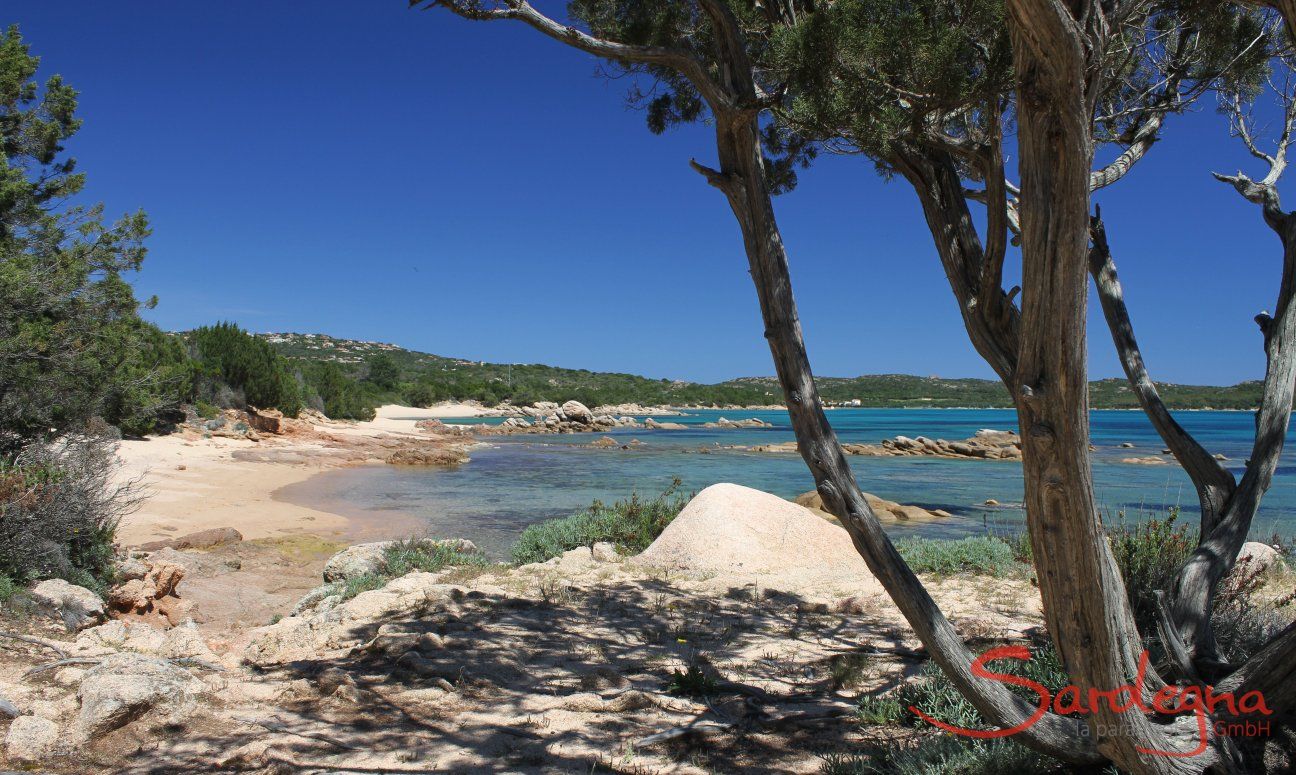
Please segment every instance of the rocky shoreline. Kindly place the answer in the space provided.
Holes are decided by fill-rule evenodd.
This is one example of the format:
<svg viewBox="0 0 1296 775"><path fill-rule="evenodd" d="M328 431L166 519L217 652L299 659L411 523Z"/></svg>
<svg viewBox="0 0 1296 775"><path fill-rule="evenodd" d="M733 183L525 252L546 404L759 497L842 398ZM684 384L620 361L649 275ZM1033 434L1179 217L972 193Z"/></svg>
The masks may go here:
<svg viewBox="0 0 1296 775"><path fill-rule="evenodd" d="M899 436L884 440L879 444L842 444L843 451L850 455L881 457L898 457L921 456L962 459L1001 460L1021 460L1021 443L1019 435L1014 432L990 429L983 429L968 439L953 442L921 436L914 438ZM798 449L797 442L785 442L777 444L760 445L744 448L750 451L769 453L795 453Z"/></svg>
<svg viewBox="0 0 1296 775"><path fill-rule="evenodd" d="M657 421L651 416L641 421L632 416L602 413L607 407L591 410L582 403L572 400L561 405L551 402L538 402L534 405L514 410L505 415L506 419L500 424L447 424L435 418L418 421L417 428L431 433L485 436L524 434L549 434L594 433L628 429L655 430L682 430L690 427L682 423ZM715 421L698 426L713 429L729 429L773 427L771 423L755 418L732 420L722 417ZM619 408L643 409L635 405L623 405Z"/></svg>
<svg viewBox="0 0 1296 775"><path fill-rule="evenodd" d="M380 771L385 772L591 771L613 751L626 767L700 775L714 766L680 761L658 735L721 708L751 719L742 728L712 730L727 743L726 772L804 771L818 767L814 751L839 747L849 724L785 725L781 719L813 715L827 721L854 714L856 692L886 685L908 670L921 649L839 527L792 502L735 485L716 485L699 494L646 552L624 557L607 543L573 550L550 561L526 566L491 565L407 574L366 591L342 593L346 585L369 574L384 545L354 546L313 567L328 594L310 593L272 618L233 629L215 626L203 610L230 602L230 579L246 576L253 549L231 532L178 538L158 550L132 552L120 560L128 581L110 594L110 607L82 588L44 589L26 619L5 622L7 630L25 629L0 660L0 711L13 718L4 739L4 764L50 772ZM934 579L932 590L956 619L996 637L1019 638L1040 622L1034 593L1025 580L1004 580L1017 602L1014 611L986 614L965 581ZM673 673L700 666L722 677L706 702L668 691ZM834 664L843 638L868 653L868 669L846 682Z"/></svg>

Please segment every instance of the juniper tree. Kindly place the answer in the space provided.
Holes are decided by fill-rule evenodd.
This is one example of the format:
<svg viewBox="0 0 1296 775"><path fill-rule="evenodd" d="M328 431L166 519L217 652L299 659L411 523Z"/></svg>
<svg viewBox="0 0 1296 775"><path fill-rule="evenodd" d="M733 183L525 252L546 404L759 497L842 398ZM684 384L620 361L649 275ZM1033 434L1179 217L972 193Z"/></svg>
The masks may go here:
<svg viewBox="0 0 1296 775"><path fill-rule="evenodd" d="M1015 395L1020 311L1012 301L1018 289L1005 292L1001 284L1007 232L1017 227L1019 189L1005 180L1003 144L1013 108L1006 90L1008 80L1007 40L997 6L930 3L902 14L899 22L877 9L887 4L844 0L778 35L774 60L790 80L793 97L778 109L782 119L839 150L869 155L887 172L902 175L916 191L973 343ZM1223 5L1142 4L1116 18L1094 72L1098 73L1092 142L1121 145L1115 160L1089 174L1091 192L1122 179L1155 143L1168 115L1185 110L1204 94L1222 89L1236 95L1254 88L1273 53L1273 21ZM1171 590L1174 639L1183 642L1199 675L1218 678L1229 668L1219 663L1209 622L1214 585L1230 569L1265 488L1254 475L1238 499L1233 476L1174 421L1162 402L1142 360L1119 289L1109 252L1092 254L1091 268L1116 346L1134 392L1167 445L1192 478L1200 500L1202 547ZM1282 437L1267 433L1258 437L1255 462L1279 454ZM983 203L987 211L984 244L967 200ZM921 43L899 49L886 43L900 35ZM1270 380L1271 393L1282 381Z"/></svg>
<svg viewBox="0 0 1296 775"><path fill-rule="evenodd" d="M1171 6L1012 1L1006 13L992 4L909 4L840 0L836 4L582 1L569 6L574 24L560 24L521 0L493 3L449 0L439 3L467 19L520 21L557 40L654 80L654 89L640 93L652 130L706 117L715 128L717 169L691 162L726 198L740 227L774 362L803 458L825 502L941 668L987 719L1002 727L1018 727L1033 710L970 672L970 651L887 538L862 496L818 399L792 296L785 251L771 200L817 147L863 149L887 172L900 172L917 190L973 343L1011 390L1023 429L1028 525L1050 633L1075 683L1107 692L1128 682L1139 668L1140 639L1097 513L1089 467L1084 318L1090 231L1089 192L1120 179L1150 149L1167 114L1253 64L1250 43L1262 33L1247 15ZM1228 741L1213 738L1196 751L1197 720L1101 710L1084 721L1045 713L1015 739L1073 764L1112 762L1131 772L1192 772L1238 766ZM1016 231L1023 252L1022 307L1001 284L1009 232ZM1018 127L1021 186L1007 182L1003 161L1005 126ZM868 53L834 74L806 61L826 50ZM1094 170L1094 147L1105 140L1123 141L1123 151L1112 164ZM985 243L973 225L968 199L988 202ZM1145 687L1149 694L1167 685L1160 673L1149 668ZM1270 649L1243 671L1275 656ZM968 180L984 182L969 193Z"/></svg>
<svg viewBox="0 0 1296 775"><path fill-rule="evenodd" d="M159 340L160 332L137 317L138 303L123 275L139 268L145 256L143 241L150 229L143 213L130 214L111 224L105 221L102 206L69 206L65 202L83 189L84 177L64 151L64 143L78 131L77 93L56 74L40 85L35 79L40 60L32 55L15 26L0 34L0 211L0 454L10 453L36 437L76 427L97 414L136 430L146 430L159 412L174 404L162 394L180 392L171 382L183 379L173 344ZM166 362L164 385L153 361Z"/></svg>

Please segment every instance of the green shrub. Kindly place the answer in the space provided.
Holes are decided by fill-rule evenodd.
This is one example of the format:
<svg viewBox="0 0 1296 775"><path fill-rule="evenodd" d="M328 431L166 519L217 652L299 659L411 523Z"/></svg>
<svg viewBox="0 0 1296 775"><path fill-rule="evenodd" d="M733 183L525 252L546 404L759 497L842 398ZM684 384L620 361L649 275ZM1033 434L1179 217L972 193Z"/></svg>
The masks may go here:
<svg viewBox="0 0 1296 775"><path fill-rule="evenodd" d="M1145 639L1156 633L1156 591L1169 589L1178 570L1196 548L1198 540L1198 530L1178 522L1179 510L1173 507L1164 519L1152 518L1131 525L1126 523L1124 511L1119 513L1116 524L1108 529L1112 551L1123 578L1136 623Z"/></svg>
<svg viewBox="0 0 1296 775"><path fill-rule="evenodd" d="M195 410L199 416L205 419L213 419L219 415L220 409L212 404L199 400L195 405Z"/></svg>
<svg viewBox="0 0 1296 775"><path fill-rule="evenodd" d="M598 542L610 542L626 553L637 553L647 548L682 510L692 496L677 494L681 480L675 479L671 486L654 498L643 501L637 494L608 506L596 501L587 509L574 515L527 526L512 549L512 560L518 564L542 562L576 548L591 547Z"/></svg>
<svg viewBox="0 0 1296 775"><path fill-rule="evenodd" d="M716 693L718 686L716 678L697 664L690 664L686 670L673 670L669 681L666 687L666 693L675 696L701 698L710 696Z"/></svg>
<svg viewBox="0 0 1296 775"><path fill-rule="evenodd" d="M1036 775L1069 771L1061 762L1010 741L995 740L987 741L963 740L944 735L923 738L916 745L892 744L869 752L852 754L831 754L824 757L820 772L826 775L892 775L899 772L908 775Z"/></svg>
<svg viewBox="0 0 1296 775"><path fill-rule="evenodd" d="M297 365L307 389L318 399L317 408L330 418L337 419L371 420L375 414L373 405L367 398L358 382L347 375L337 363L323 361L300 361Z"/></svg>
<svg viewBox="0 0 1296 775"><path fill-rule="evenodd" d="M942 732L913 746L894 744L870 751L826 757L821 771L825 773L895 773L993 775L999 773L1018 775L1063 771L1059 762L1010 741L983 741L953 737ZM910 710L913 706L939 721L966 729L993 728L934 663L927 662L918 676L888 692L861 698L858 718L866 724L899 724L922 729L934 729ZM1043 685L1055 692L1070 682L1056 653L1050 647L1033 651L1031 660L997 660L992 665L994 671L1024 677ZM1034 705L1039 697L1028 689L1010 686L1012 690Z"/></svg>
<svg viewBox="0 0 1296 775"><path fill-rule="evenodd" d="M927 724L908 709L916 706L927 715L940 721L964 728L990 728L973 704L964 697L935 663L926 662L918 675L888 692L860 698L860 718L871 723L899 723L920 728L932 728ZM1053 648L1041 648L1032 651L1030 660L1005 659L993 661L990 666L996 672L1024 677L1047 687L1054 692L1071 682ZM1038 702L1038 695L1024 687L1008 686L1032 705Z"/></svg>
<svg viewBox="0 0 1296 775"><path fill-rule="evenodd" d="M0 464L0 575L20 585L55 576L102 593L114 581L113 546L116 528L121 518L136 506L140 497L133 485L114 482L115 466L114 443L108 439L72 436L55 443L33 443L7 463Z"/></svg>
<svg viewBox="0 0 1296 775"><path fill-rule="evenodd" d="M21 587L6 575L0 575L0 604L7 603L20 591Z"/></svg>
<svg viewBox="0 0 1296 775"><path fill-rule="evenodd" d="M390 391L395 389L399 383L402 375L402 369L393 356L385 352L380 352L368 358L366 380L372 383L382 390Z"/></svg>
<svg viewBox="0 0 1296 775"><path fill-rule="evenodd" d="M392 578L375 573L367 573L360 576L351 578L339 583L336 593L344 600L349 600L365 592L380 589Z"/></svg>
<svg viewBox="0 0 1296 775"><path fill-rule="evenodd" d="M438 385L430 381L424 380L408 385L403 394L404 401L413 407L425 407L433 405L438 401L447 398L448 394ZM519 397L515 396L513 400L517 401Z"/></svg>
<svg viewBox="0 0 1296 775"><path fill-rule="evenodd" d="M915 572L942 575L951 575L959 573L980 573L1001 575L1023 570L1023 566L1017 561L1013 545L998 536L973 536L956 540L925 539L917 537L905 538L895 542L897 550Z"/></svg>
<svg viewBox="0 0 1296 775"><path fill-rule="evenodd" d="M240 393L245 404L259 408L275 408L294 418L302 407L302 392L295 378L290 372L287 359L277 354L270 344L244 331L233 323L221 322L214 326L195 329L190 335L200 362L200 381L206 381L208 391L216 390L221 382Z"/></svg>
<svg viewBox="0 0 1296 775"><path fill-rule="evenodd" d="M383 575L392 578L400 577L414 571L437 572L452 566L483 566L487 564L485 557L479 553L464 551L454 545L421 538L410 538L391 544L385 549L381 571Z"/></svg>
<svg viewBox="0 0 1296 775"><path fill-rule="evenodd" d="M437 572L450 567L471 566L481 567L489 564L481 553L463 551L458 546L423 538L409 538L391 544L384 551L382 560L377 570L339 583L335 592L345 600L350 599L364 592L382 588L391 580L415 571Z"/></svg>

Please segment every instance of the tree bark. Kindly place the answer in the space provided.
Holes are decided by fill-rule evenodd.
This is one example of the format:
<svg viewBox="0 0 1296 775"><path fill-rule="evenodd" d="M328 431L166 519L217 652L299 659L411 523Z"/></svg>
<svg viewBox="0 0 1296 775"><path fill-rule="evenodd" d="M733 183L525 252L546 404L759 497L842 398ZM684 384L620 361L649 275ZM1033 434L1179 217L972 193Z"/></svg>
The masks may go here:
<svg viewBox="0 0 1296 775"><path fill-rule="evenodd" d="M967 204L957 163L947 150L929 148L898 148L890 162L909 182L917 194L946 275L973 346L994 370L1012 395L1016 392L1015 379L1020 322L1018 310L1003 291L1001 277L1002 253L983 249ZM998 219L991 216L987 244L996 245L994 232ZM999 256L998 270L990 265L992 251ZM995 197L987 197L987 208L997 208ZM1000 222L998 239L1002 241L1006 227Z"/></svg>
<svg viewBox="0 0 1296 775"><path fill-rule="evenodd" d="M1208 680L1216 679L1230 671L1218 655L1211 627L1212 600L1219 581L1232 569L1275 472L1284 447L1296 386L1296 216L1281 212L1276 193L1271 187L1260 196L1266 222L1282 241L1283 265L1275 316L1263 314L1257 317L1264 339L1266 370L1260 408L1256 417L1256 433L1245 473L1217 518L1208 526L1205 517L1199 546L1178 573L1172 587L1172 613L1181 636L1199 671Z"/></svg>
<svg viewBox="0 0 1296 775"><path fill-rule="evenodd" d="M755 114L714 109L719 171L695 165L726 196L740 228L759 301L767 339L802 456L829 511L838 516L858 550L935 660L960 690L990 721L1006 728L1018 726L1032 715L1033 710L1001 685L974 677L970 669L973 656L917 577L899 555L866 502L824 412L813 379L793 296L786 252L774 214ZM1101 761L1077 721L1049 713L1020 735L1021 742L1065 761L1090 765ZM750 65L738 36L736 23L723 17L729 12L716 0L702 2L719 27L725 85L739 104L755 97Z"/></svg>
<svg viewBox="0 0 1296 775"><path fill-rule="evenodd" d="M1087 265L1089 241L1089 201L1093 146L1091 126L1096 85L1090 83L1089 54L1101 51L1102 33L1091 28L1103 13L1095 4L1079 3L1075 9L1057 0L1010 0L1007 4L1017 80L1023 295L1016 401L1021 429L1027 520L1048 627L1069 674L1082 691L1110 691L1128 682L1130 653L1140 649L1122 579L1109 549L1094 497L1089 451L1086 340ZM1098 749L1118 766L1133 773L1200 772L1220 761L1213 747L1193 757L1184 745L1184 735L1137 712L1120 712L1101 704L1088 718L1094 732L1115 730L1099 738ZM1147 751L1174 751L1174 756L1154 755Z"/></svg>

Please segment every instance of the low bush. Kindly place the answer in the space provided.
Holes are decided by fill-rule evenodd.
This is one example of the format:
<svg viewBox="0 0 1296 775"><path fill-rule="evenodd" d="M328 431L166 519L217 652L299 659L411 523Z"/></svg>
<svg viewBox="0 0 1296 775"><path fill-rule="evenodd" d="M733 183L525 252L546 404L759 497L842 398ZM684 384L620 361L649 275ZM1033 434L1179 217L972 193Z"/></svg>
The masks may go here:
<svg viewBox="0 0 1296 775"><path fill-rule="evenodd" d="M528 526L519 537L511 552L513 561L518 565L542 562L576 548L591 547L598 542L609 542L625 553L637 553L647 548L675 518L692 496L677 493L681 483L678 477L664 492L649 500L641 499L637 494L608 506L596 501L587 509L573 515Z"/></svg>
<svg viewBox="0 0 1296 775"><path fill-rule="evenodd" d="M892 775L899 772L908 775L1034 775L1069 772L1068 768L1060 762L1018 744L1007 741L964 741L944 735L925 738L914 744L893 744L863 753L845 754L831 754L824 757L820 772L826 775Z"/></svg>
<svg viewBox="0 0 1296 775"><path fill-rule="evenodd" d="M20 591L21 587L10 578L8 576L0 575L0 604L7 603Z"/></svg>
<svg viewBox="0 0 1296 775"><path fill-rule="evenodd" d="M1010 741L985 741L956 738L942 732L913 745L894 744L867 751L826 757L821 771L830 775L893 773L992 775L999 773L1022 775L1064 771L1061 763ZM861 698L858 718L865 724L898 724L928 730L934 729L909 709L914 706L936 720L966 729L986 729L993 728L935 664L928 662L916 677L888 692ZM992 664L995 671L1027 678L1056 691L1070 682L1056 653L1050 647L1033 651L1031 660L999 660ZM1034 705L1039 697L1029 690L1014 686L1009 688Z"/></svg>
<svg viewBox="0 0 1296 775"><path fill-rule="evenodd" d="M1263 589L1277 571L1257 567L1244 557L1219 584L1214 601L1212 624L1221 655L1225 660L1239 665L1266 645L1285 627L1292 622L1296 599L1296 590L1277 597L1264 595Z"/></svg>
<svg viewBox="0 0 1296 775"><path fill-rule="evenodd" d="M719 687L716 677L697 664L690 664L686 670L674 669L665 690L667 694L684 697L702 698L714 695Z"/></svg>
<svg viewBox="0 0 1296 775"><path fill-rule="evenodd" d="M112 478L116 464L111 440L97 437L68 436L57 442L31 444L0 467L0 575L20 585L55 576L102 593L113 580L113 545L116 528L121 518L136 507L140 496L134 483L118 483Z"/></svg>
<svg viewBox="0 0 1296 775"><path fill-rule="evenodd" d="M381 588L389 581L415 571L436 572L452 567L473 566L481 567L489 563L481 553L463 551L457 546L423 538L410 538L392 543L386 548L381 562L376 572L365 574L340 583L336 591L345 601L365 592Z"/></svg>
<svg viewBox="0 0 1296 775"><path fill-rule="evenodd" d="M928 539L915 537L900 539L895 544L898 551L915 572L942 575L951 575L959 573L981 573L1002 575L1025 569L1017 560L1013 545L998 536L987 535L970 537L955 540Z"/></svg>
<svg viewBox="0 0 1296 775"><path fill-rule="evenodd" d="M1108 529L1112 552L1124 580L1137 626L1146 639L1156 633L1156 590L1169 590L1175 574L1197 546L1198 536L1197 530L1179 522L1179 510L1172 507L1165 518L1154 517L1129 525L1124 512L1118 514L1116 524Z"/></svg>

